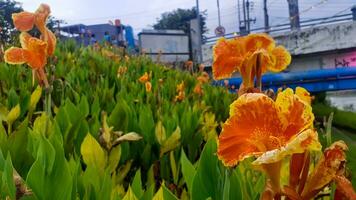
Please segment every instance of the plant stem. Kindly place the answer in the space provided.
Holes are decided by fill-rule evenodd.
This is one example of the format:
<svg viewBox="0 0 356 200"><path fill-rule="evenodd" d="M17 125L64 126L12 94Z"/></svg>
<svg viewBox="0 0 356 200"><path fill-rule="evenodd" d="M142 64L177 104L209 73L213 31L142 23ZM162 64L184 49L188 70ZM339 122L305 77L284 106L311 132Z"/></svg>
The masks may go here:
<svg viewBox="0 0 356 200"><path fill-rule="evenodd" d="M51 89L52 88L48 87L46 88L45 89L45 111L48 116L48 117L52 116L51 109Z"/></svg>
<svg viewBox="0 0 356 200"><path fill-rule="evenodd" d="M8 135L10 135L12 131L12 123L8 123L7 132Z"/></svg>
<svg viewBox="0 0 356 200"><path fill-rule="evenodd" d="M262 55L258 54L256 60L256 88L260 90L261 92L262 90L262 67L261 56Z"/></svg>

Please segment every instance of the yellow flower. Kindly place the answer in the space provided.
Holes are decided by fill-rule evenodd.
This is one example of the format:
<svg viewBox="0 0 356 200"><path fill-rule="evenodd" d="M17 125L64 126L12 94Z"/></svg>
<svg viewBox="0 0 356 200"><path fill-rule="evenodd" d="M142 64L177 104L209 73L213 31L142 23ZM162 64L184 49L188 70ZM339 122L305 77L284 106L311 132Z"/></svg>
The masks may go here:
<svg viewBox="0 0 356 200"><path fill-rule="evenodd" d="M255 76L259 82L260 81L261 75L267 71L278 72L283 70L291 63L291 56L285 48L281 46L275 46L274 40L266 34L251 34L247 36L228 40L221 38L214 47L213 73L214 79L231 78L232 72L239 71L243 79L244 88L249 88L254 86L254 82Z"/></svg>
<svg viewBox="0 0 356 200"><path fill-rule="evenodd" d="M178 92L184 91L185 85L184 87L184 82L182 81L181 83L177 85L176 90Z"/></svg>
<svg viewBox="0 0 356 200"><path fill-rule="evenodd" d="M118 69L117 73L117 77L119 78L124 75L127 71L127 67L125 66L120 66Z"/></svg>
<svg viewBox="0 0 356 200"><path fill-rule="evenodd" d="M33 13L25 11L23 12L13 14L12 17L14 24L15 28L19 30L20 31L27 31L31 30L35 25L37 28L41 33L41 39L47 43L47 47L46 51L48 56L53 55L56 45L56 38L54 34L46 27L46 22L49 16L51 11L49 6L45 4L41 4L37 10Z"/></svg>

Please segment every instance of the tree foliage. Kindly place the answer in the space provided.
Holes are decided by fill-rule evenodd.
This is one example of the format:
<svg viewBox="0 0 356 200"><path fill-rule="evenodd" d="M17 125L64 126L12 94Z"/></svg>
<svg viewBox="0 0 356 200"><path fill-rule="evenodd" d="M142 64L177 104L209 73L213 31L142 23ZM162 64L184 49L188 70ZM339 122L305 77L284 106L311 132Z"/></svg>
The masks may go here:
<svg viewBox="0 0 356 200"><path fill-rule="evenodd" d="M20 12L24 10L22 9L21 4L17 2L12 0L0 0L0 41L1 43L5 43L10 42L15 32L14 27L12 20L12 13Z"/></svg>
<svg viewBox="0 0 356 200"><path fill-rule="evenodd" d="M195 18L197 17L196 12L196 8L194 7L190 9L177 9L170 12L166 12L162 14L160 18L158 18L156 24L153 25L154 29L158 30L165 29L177 29L182 30L186 33L189 33L190 29L190 23L189 25L190 20ZM208 30L206 26L206 16L205 12L204 12L200 14L201 20L201 26L202 34L206 33Z"/></svg>

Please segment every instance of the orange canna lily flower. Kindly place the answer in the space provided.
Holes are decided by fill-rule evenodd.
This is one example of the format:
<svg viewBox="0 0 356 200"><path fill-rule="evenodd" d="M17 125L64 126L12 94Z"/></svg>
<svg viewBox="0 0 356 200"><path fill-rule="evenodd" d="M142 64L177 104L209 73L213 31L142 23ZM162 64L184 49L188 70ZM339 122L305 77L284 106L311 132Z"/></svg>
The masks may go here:
<svg viewBox="0 0 356 200"><path fill-rule="evenodd" d="M196 86L194 88L193 92L196 94L201 96L202 94L203 96L203 90L201 84L202 83L200 83L196 84Z"/></svg>
<svg viewBox="0 0 356 200"><path fill-rule="evenodd" d="M146 92L151 92L152 86L151 82L147 81L145 84Z"/></svg>
<svg viewBox="0 0 356 200"><path fill-rule="evenodd" d="M56 38L54 34L46 27L46 22L49 16L51 11L49 6L45 4L41 4L37 10L33 13L24 11L25 12L15 13L12 16L12 17L15 27L20 31L27 31L31 30L35 25L41 33L41 39L47 43L47 47L46 51L47 55L53 55L55 49L56 43Z"/></svg>
<svg viewBox="0 0 356 200"><path fill-rule="evenodd" d="M279 192L280 184L279 184L281 161L285 157L298 153L302 153L307 150L320 150L321 146L318 140L317 132L310 128L313 122L314 118L311 107L293 93L293 90L289 88L278 94L276 101L274 101L266 95L261 93L247 93L241 96L230 105L230 118L224 123L222 131L219 137L217 154L219 158L223 162L225 166L233 166L248 157L257 155L257 159L252 164L258 166L266 172L271 180L271 184L274 191Z"/></svg>
<svg viewBox="0 0 356 200"><path fill-rule="evenodd" d="M6 62L10 64L22 64L27 63L33 70L43 69L47 62L46 51L47 47L47 43L37 38L31 36L26 32L22 32L20 35L20 40L22 48L14 47L12 47L5 51L5 55L4 56L5 62Z"/></svg>
<svg viewBox="0 0 356 200"><path fill-rule="evenodd" d="M210 82L209 81L209 74L205 72L204 72L199 76L197 78L198 82L202 84Z"/></svg>
<svg viewBox="0 0 356 200"><path fill-rule="evenodd" d="M184 100L185 96L185 92L184 91L180 91L179 90L178 95L175 96L175 102L182 101Z"/></svg>
<svg viewBox="0 0 356 200"><path fill-rule="evenodd" d="M226 166L233 166L247 157L254 155L260 155L254 163L276 162L283 157L270 157L270 151L274 151L273 156L283 154L285 149L288 144L293 144L295 139L302 139L306 136L314 136L315 132L311 130L307 131L313 122L314 118L311 107L294 94L292 89L288 89L278 94L276 101L261 93L248 93L241 96L230 105L230 118L224 124L219 140L218 156ZM305 137L304 145L312 137ZM280 147L284 147L283 152L279 152ZM311 139L309 142L313 142Z"/></svg>
<svg viewBox="0 0 356 200"><path fill-rule="evenodd" d="M146 71L144 74L144 75L141 76L138 80L142 83L144 83L150 80L149 75Z"/></svg>
<svg viewBox="0 0 356 200"><path fill-rule="evenodd" d="M239 71L243 79L244 88L250 88L254 86L254 79L257 78L257 86L260 87L261 75L267 71L278 72L283 70L291 63L291 56L285 48L281 46L276 47L273 38L272 38L266 34L250 34L250 35L229 40L220 39L214 47L213 73L214 79L222 79L231 77L232 73L236 71Z"/></svg>
<svg viewBox="0 0 356 200"><path fill-rule="evenodd" d="M309 199L313 197L317 194L327 185L334 179L338 177L335 177L344 173L344 165L346 161L346 157L345 152L348 148L346 144L342 141L337 141L325 150L323 155L315 167L312 173L309 175L302 193L301 196L304 199Z"/></svg>

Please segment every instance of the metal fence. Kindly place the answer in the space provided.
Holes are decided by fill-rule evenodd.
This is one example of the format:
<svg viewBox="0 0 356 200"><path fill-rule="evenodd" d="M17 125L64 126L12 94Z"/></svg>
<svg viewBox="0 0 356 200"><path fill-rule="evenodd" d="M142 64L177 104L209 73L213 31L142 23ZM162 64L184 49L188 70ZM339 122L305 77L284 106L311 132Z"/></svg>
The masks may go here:
<svg viewBox="0 0 356 200"><path fill-rule="evenodd" d="M328 17L311 19L307 20L300 21L300 28L302 29L323 25L332 24L342 22L346 22L354 19L353 18L352 12L348 14L336 15ZM272 26L271 25L267 31L266 31L265 27L255 28L250 30L250 32L256 32L254 33L263 32L274 33L283 32L291 30L290 25L290 23L283 23L285 24L280 24ZM222 36L214 36L212 37L206 37L203 42L206 44L213 43L215 43L217 39L218 39ZM235 32L231 33L228 33L221 37L232 38L237 36L235 35L240 35L240 32Z"/></svg>

